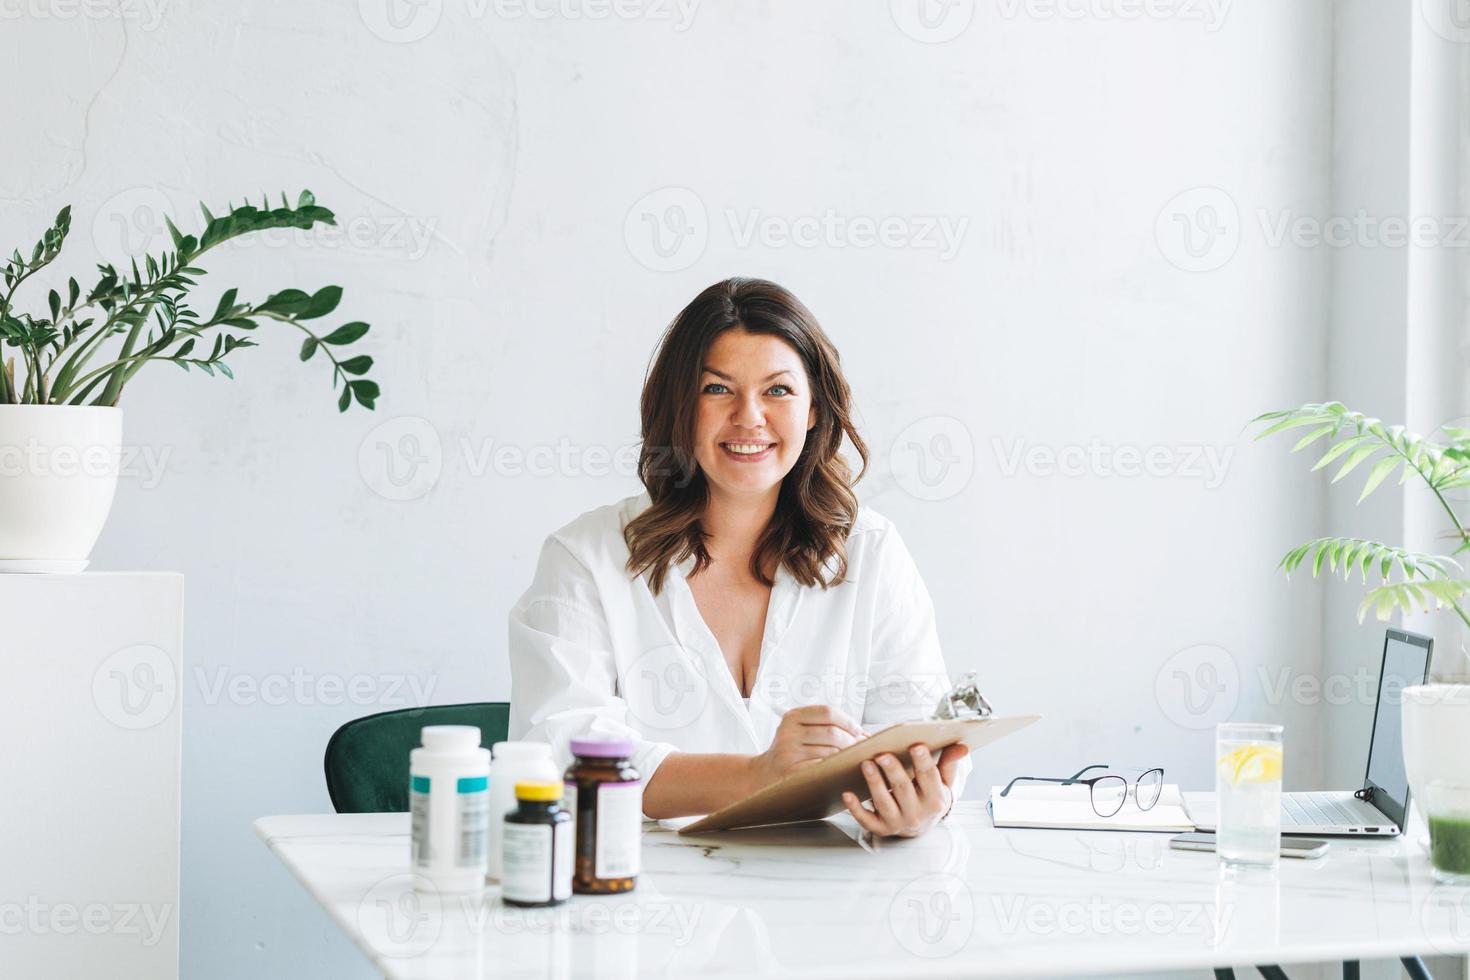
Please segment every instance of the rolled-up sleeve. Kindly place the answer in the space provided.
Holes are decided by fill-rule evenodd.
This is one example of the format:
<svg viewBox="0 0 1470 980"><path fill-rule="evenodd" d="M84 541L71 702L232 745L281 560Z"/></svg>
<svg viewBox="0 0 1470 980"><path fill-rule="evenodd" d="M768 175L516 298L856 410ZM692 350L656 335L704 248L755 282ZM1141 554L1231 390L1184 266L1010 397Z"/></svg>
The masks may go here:
<svg viewBox="0 0 1470 980"><path fill-rule="evenodd" d="M880 532L873 639L869 664L869 688L863 716L864 727L880 727L899 722L931 719L940 698L950 690L952 682L941 650L933 603L918 569L897 530L891 526ZM960 798L973 764L968 757L958 764L952 788L955 800Z"/></svg>
<svg viewBox="0 0 1470 980"><path fill-rule="evenodd" d="M553 537L544 544L532 585L512 610L509 619L509 657L511 676L510 734L513 739L549 742L563 766L571 764L570 740L577 737L604 736L631 739L636 747L631 762L646 783L675 746L670 743L648 740L629 722L627 705L618 694L618 675L611 634L594 576L563 543Z"/></svg>

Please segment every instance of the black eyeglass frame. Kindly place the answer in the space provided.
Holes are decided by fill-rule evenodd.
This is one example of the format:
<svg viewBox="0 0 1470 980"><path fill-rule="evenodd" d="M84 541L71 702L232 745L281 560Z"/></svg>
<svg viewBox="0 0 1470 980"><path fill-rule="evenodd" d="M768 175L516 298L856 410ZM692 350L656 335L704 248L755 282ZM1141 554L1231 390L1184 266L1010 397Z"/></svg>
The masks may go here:
<svg viewBox="0 0 1470 980"><path fill-rule="evenodd" d="M1059 778L1020 776L1012 779L1001 792L1001 796L1007 796L1017 782L1027 781L1071 785L1088 785L1090 802L1096 814L1101 817L1108 818L1120 812L1127 800L1129 782L1125 777L1114 774L1088 778L1081 778L1087 771L1097 768L1108 769L1107 764L1094 764L1082 768L1071 777ZM1164 771L1160 766L1142 772L1134 782L1134 800L1140 811L1148 811L1156 805L1162 793ZM1105 812L1099 807L1096 797L1096 785L1114 780L1123 783L1123 791L1117 807L1110 812ZM1159 791L1147 805L1143 807L1138 790L1144 779L1157 772Z"/></svg>

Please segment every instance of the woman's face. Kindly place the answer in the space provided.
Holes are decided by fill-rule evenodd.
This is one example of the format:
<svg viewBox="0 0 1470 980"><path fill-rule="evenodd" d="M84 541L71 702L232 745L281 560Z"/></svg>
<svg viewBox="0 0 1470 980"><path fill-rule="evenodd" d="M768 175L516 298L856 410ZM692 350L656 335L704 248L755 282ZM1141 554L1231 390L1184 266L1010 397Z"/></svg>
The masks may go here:
<svg viewBox="0 0 1470 980"><path fill-rule="evenodd" d="M794 466L802 451L808 430L815 425L816 415L804 366L795 349L779 337L733 328L719 334L709 348L703 366L694 441L694 455L713 492L736 496L762 496L775 489Z"/></svg>

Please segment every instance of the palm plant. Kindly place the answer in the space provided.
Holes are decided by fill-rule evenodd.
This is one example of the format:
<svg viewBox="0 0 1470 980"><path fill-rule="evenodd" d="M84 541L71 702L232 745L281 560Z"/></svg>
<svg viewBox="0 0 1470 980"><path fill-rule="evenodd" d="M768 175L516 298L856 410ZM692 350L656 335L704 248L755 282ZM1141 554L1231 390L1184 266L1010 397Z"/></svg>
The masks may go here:
<svg viewBox="0 0 1470 980"><path fill-rule="evenodd" d="M21 285L57 259L70 228L70 207L63 208L26 259L18 250L3 265L4 290L0 294L0 344L17 349L18 358L7 359L0 371L0 404L115 406L125 385L146 365L157 360L234 378L224 359L238 349L256 345L249 335L263 319L289 324L305 334L299 357L305 362L320 350L332 364L332 386L342 385L337 407L345 412L353 401L371 410L380 391L376 383L363 377L374 363L368 355L339 358L334 350L359 340L370 329L367 323L353 321L321 335L306 324L331 313L341 301L342 288L328 285L312 293L287 288L257 303L240 302L235 287L223 291L209 317L202 316L188 305L190 290L205 272L197 263L208 250L242 235L277 228L309 229L318 223L336 224L331 210L318 206L310 192L304 190L293 208L282 194L281 207L240 205L217 217L201 204L205 225L199 237L183 234L165 217L174 249L132 260L130 269L99 264L100 280L84 295L75 277L68 279L65 298L56 288L49 291L47 316L15 312L14 297Z"/></svg>
<svg viewBox="0 0 1470 980"><path fill-rule="evenodd" d="M1361 502L1398 471L1400 486L1417 475L1433 494L1448 518L1455 547L1450 555L1421 554L1381 542L1349 537L1325 537L1311 540L1288 551L1278 565L1288 574L1308 564L1315 579L1326 568L1329 574L1341 572L1346 582L1356 571L1365 585L1371 572L1381 583L1367 592L1357 611L1360 623L1371 608L1382 621L1397 611L1409 612L1450 607L1470 627L1466 606L1470 586L1456 555L1470 550L1470 530L1458 517L1447 496L1450 491L1470 485L1470 428L1443 427L1444 440L1436 442L1347 409L1342 403L1328 401L1260 415L1252 423L1271 423L1255 437L1259 439L1287 430L1308 429L1294 444L1293 453L1315 446L1324 450L1313 467L1314 472L1341 461L1331 482L1336 483L1361 466L1367 466L1365 483L1357 500Z"/></svg>

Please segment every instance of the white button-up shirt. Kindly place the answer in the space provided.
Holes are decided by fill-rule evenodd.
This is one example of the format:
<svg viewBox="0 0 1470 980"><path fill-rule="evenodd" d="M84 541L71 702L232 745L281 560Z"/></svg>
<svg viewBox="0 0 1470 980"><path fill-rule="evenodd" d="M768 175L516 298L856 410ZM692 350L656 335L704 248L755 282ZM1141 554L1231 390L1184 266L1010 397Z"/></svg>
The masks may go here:
<svg viewBox="0 0 1470 980"><path fill-rule="evenodd" d="M660 595L653 595L645 575L633 578L628 571L623 527L650 503L646 493L586 513L546 539L532 585L509 614L509 651L512 680L510 737L549 742L565 764L570 762L569 739L585 735L613 735L634 740L633 765L647 781L671 752L759 754L769 747L785 710L819 702L843 709L870 731L898 721L928 719L950 686L938 639L932 602L915 565L892 523L863 506L847 540L848 574L843 584L827 589L799 585L783 565L776 573L768 607L757 673L747 707L715 636L702 618L687 580L693 558L671 567ZM971 765L965 759L956 775L955 798Z"/></svg>

